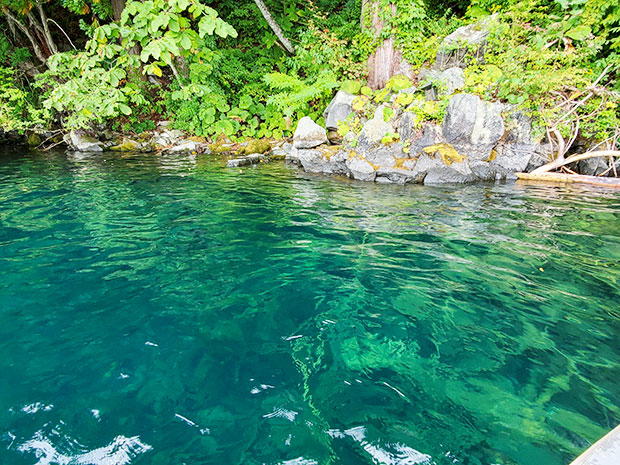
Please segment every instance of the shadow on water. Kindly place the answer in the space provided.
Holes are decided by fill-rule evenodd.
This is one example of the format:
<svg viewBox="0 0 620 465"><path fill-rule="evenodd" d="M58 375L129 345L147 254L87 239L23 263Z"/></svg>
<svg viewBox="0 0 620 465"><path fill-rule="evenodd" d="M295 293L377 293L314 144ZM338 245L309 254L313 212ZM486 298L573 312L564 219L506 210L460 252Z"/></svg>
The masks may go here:
<svg viewBox="0 0 620 465"><path fill-rule="evenodd" d="M618 272L620 260L620 194L603 190L512 184L437 187L376 185L305 175L278 163L247 169L226 169L222 160L208 156L35 153L3 150L0 158L0 458L11 464L158 464L181 463L310 465L315 464L564 464L620 421L620 325Z"/></svg>

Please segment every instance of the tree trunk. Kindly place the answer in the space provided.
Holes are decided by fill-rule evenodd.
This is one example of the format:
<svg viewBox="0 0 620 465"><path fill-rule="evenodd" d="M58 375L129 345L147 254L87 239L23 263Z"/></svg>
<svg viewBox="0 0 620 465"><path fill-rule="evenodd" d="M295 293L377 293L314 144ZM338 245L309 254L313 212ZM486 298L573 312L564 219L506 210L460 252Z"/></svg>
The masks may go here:
<svg viewBox="0 0 620 465"><path fill-rule="evenodd" d="M124 9L126 4L126 0L111 0L111 4L113 12L113 17L114 21L120 21L121 17L121 15Z"/></svg>
<svg viewBox="0 0 620 465"><path fill-rule="evenodd" d="M369 58L367 63L369 72L368 82L368 86L374 90L383 88L391 77L398 74L403 74L410 77L411 69L410 65L403 59L401 51L395 48L394 39L391 36L383 41ZM378 41L384 26L384 22L379 16L379 0L364 0L362 6L362 28L369 28ZM393 16L396 14L396 6L391 3L390 7ZM371 22L364 21L365 18Z"/></svg>
<svg viewBox="0 0 620 465"><path fill-rule="evenodd" d="M34 54L41 63L46 64L47 62L47 57L43 53L37 41L28 28L17 18L13 14L7 10L5 10L4 13L8 20L13 22L13 23L26 37L29 41L33 49Z"/></svg>
<svg viewBox="0 0 620 465"><path fill-rule="evenodd" d="M292 45L289 40L285 37L282 30L275 20L274 20L266 6L262 0L255 0L255 2L262 14L264 18L267 22L277 37L283 47L289 54L293 55L295 54L294 49Z"/></svg>
<svg viewBox="0 0 620 465"><path fill-rule="evenodd" d="M58 53L58 49L51 35L48 23L48 20L46 15L41 4L37 3L37 7L41 20L43 28L43 33L49 49L52 55Z"/></svg>

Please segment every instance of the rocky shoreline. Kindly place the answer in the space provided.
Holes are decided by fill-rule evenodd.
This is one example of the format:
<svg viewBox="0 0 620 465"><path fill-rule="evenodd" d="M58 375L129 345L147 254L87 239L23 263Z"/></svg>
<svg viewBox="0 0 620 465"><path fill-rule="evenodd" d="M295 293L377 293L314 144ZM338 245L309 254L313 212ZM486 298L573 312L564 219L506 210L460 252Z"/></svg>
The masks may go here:
<svg viewBox="0 0 620 465"><path fill-rule="evenodd" d="M445 38L440 47L432 68L420 70L415 84L404 76L394 76L381 91L372 92L369 88L359 88L356 95L339 90L323 113L324 128L306 116L298 122L292 141L251 140L235 143L222 135L214 142L201 137L189 137L182 131L171 128L168 121L159 122L155 130L136 135L115 134L103 125L89 131L73 130L63 136L61 132L37 134L31 132L21 139L31 147L66 145L71 152L101 152L106 151L205 154L228 155L227 166L233 168L263 163L275 159L284 159L310 173L345 176L362 181L403 184L408 183L440 184L445 183L465 183L516 179L515 172L529 172L549 162L554 157L552 144L535 138L532 127L533 121L526 113L513 105L483 101L477 95L465 93L464 53L474 60L483 61L489 26L494 20L493 15L477 24L461 27ZM591 158L570 166L571 170L585 175L599 175L620 168L620 161L613 167L604 158ZM0 132L0 143L18 144L20 138L17 134Z"/></svg>
<svg viewBox="0 0 620 465"><path fill-rule="evenodd" d="M341 145L329 145L327 134L333 127L322 128L307 117L300 121L293 140L293 149L287 157L289 161L300 165L306 172L343 175L359 180L401 184L410 183L436 184L441 183L462 183L516 179L514 173L534 169L549 161L550 147L532 141L531 120L521 112L500 104L483 102L476 96L468 94L456 94L450 99L442 123L418 123L414 112L383 104L374 107L372 118L362 122L360 133L352 131L345 134ZM323 119L330 124L339 125L344 121L336 114L355 114L352 98L341 91L327 109ZM398 101L401 93L395 93L391 100Z"/></svg>

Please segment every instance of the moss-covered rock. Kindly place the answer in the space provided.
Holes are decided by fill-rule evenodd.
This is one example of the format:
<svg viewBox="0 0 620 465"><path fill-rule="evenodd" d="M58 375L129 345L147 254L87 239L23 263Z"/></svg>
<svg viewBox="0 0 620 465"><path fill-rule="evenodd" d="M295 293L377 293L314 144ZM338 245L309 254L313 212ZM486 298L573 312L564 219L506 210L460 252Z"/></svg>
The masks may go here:
<svg viewBox="0 0 620 465"><path fill-rule="evenodd" d="M210 153L215 154L220 154L233 153L234 151L232 147L228 144L221 144L218 142L217 142L210 144L208 147L210 151Z"/></svg>
<svg viewBox="0 0 620 465"><path fill-rule="evenodd" d="M27 138L27 142L28 146L33 147L39 146L42 142L41 136L38 134L33 132L29 134Z"/></svg>
<svg viewBox="0 0 620 465"><path fill-rule="evenodd" d="M134 152L141 151L142 147L140 143L130 139L124 139L120 144L110 147L110 150L114 151L125 152Z"/></svg>
<svg viewBox="0 0 620 465"><path fill-rule="evenodd" d="M466 157L458 153L454 147L450 144L445 143L443 144L438 144L427 147L423 149L423 152L430 154L438 154L445 165L449 166L453 163L459 163L465 161Z"/></svg>
<svg viewBox="0 0 620 465"><path fill-rule="evenodd" d="M267 152L271 149L271 145L268 141L261 139L251 139L248 143L243 149L243 153L247 154L251 154L256 153L263 154Z"/></svg>

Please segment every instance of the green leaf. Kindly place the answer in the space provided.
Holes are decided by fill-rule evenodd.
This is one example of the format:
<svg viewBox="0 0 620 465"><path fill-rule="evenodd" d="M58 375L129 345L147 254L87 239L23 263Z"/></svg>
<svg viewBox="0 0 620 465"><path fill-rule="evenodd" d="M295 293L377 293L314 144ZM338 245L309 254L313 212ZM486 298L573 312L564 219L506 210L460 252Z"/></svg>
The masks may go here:
<svg viewBox="0 0 620 465"><path fill-rule="evenodd" d="M409 88L413 85L412 81L404 75L395 75L389 79L386 85L386 88L389 88L396 92Z"/></svg>
<svg viewBox="0 0 620 465"><path fill-rule="evenodd" d="M129 106L125 104L121 103L118 106L119 111L120 111L127 116L131 114L132 112Z"/></svg>
<svg viewBox="0 0 620 465"><path fill-rule="evenodd" d="M351 80L347 80L343 82L342 81L341 89L345 92L352 94L357 94L359 93L361 88L361 84L359 81Z"/></svg>
<svg viewBox="0 0 620 465"><path fill-rule="evenodd" d="M244 95L240 98L239 103L239 108L248 110L252 105L252 98L246 95Z"/></svg>
<svg viewBox="0 0 620 465"><path fill-rule="evenodd" d="M578 41L582 41L589 37L592 31L590 27L586 25L582 25L574 28L568 31L565 35L574 40Z"/></svg>
<svg viewBox="0 0 620 465"><path fill-rule="evenodd" d="M199 31L199 35L202 39L206 35L213 35L215 27L215 18L211 17L203 17L199 22L198 27Z"/></svg>
<svg viewBox="0 0 620 465"><path fill-rule="evenodd" d="M367 86L363 86L361 89L361 94L365 96L371 96L373 92L371 88Z"/></svg>
<svg viewBox="0 0 620 465"><path fill-rule="evenodd" d="M178 19L176 15L170 15L169 23L168 26L171 32L178 32L180 31L180 27Z"/></svg>
<svg viewBox="0 0 620 465"><path fill-rule="evenodd" d="M186 50L190 49L192 44L190 36L187 34L182 34L179 41L182 48Z"/></svg>

